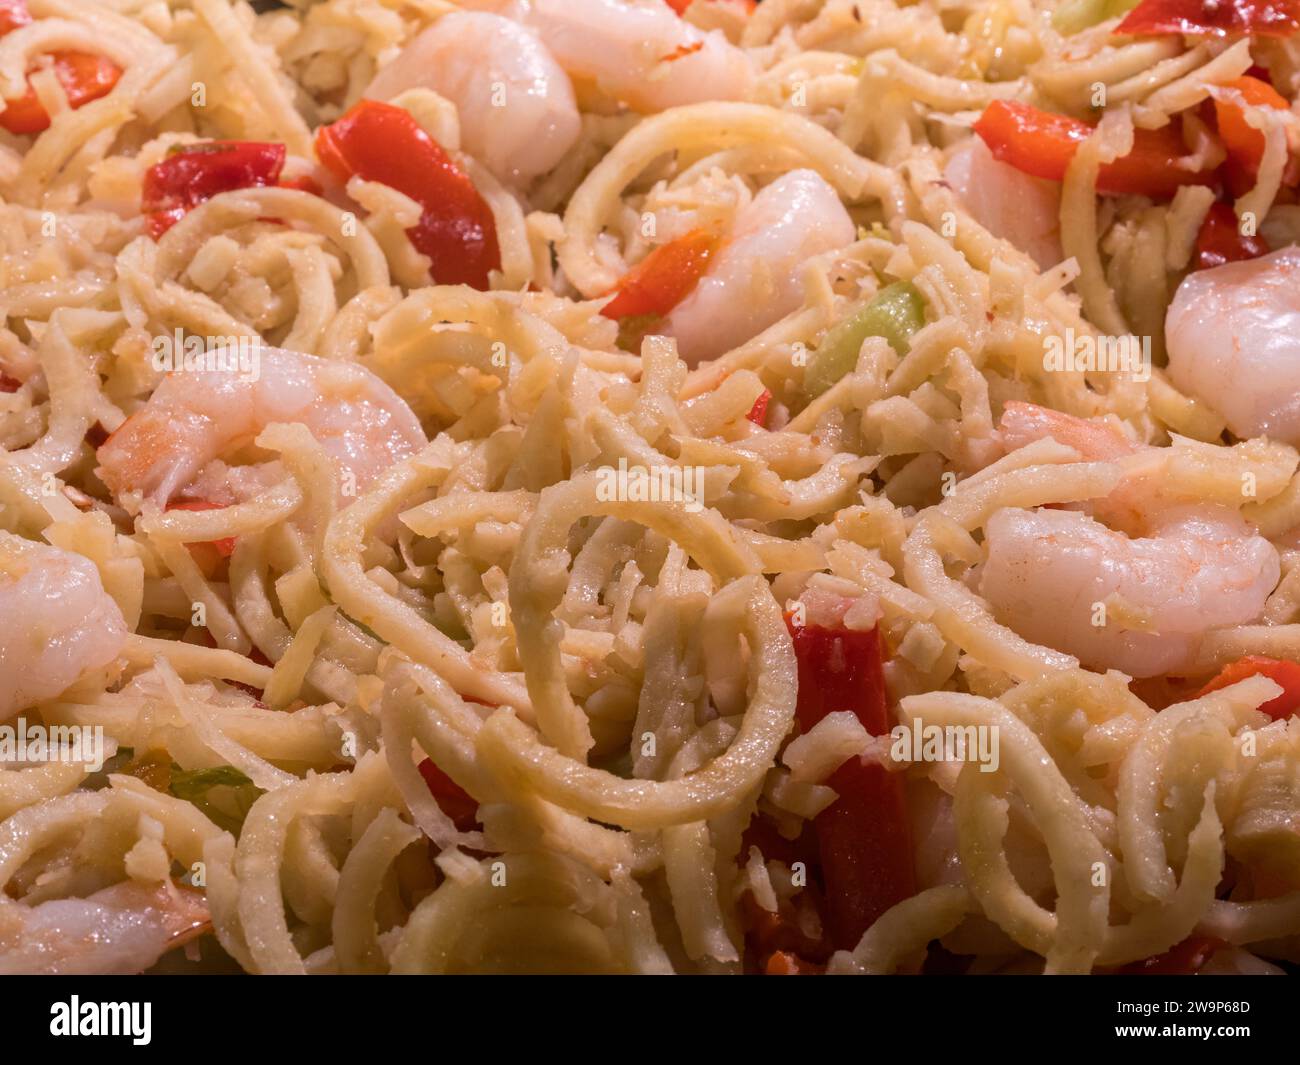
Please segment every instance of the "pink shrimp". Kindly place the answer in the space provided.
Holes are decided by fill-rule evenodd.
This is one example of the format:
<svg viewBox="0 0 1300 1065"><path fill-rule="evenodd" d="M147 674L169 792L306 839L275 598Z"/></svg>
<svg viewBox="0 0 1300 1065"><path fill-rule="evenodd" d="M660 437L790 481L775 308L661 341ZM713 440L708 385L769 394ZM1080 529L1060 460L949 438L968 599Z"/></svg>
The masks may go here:
<svg viewBox="0 0 1300 1065"><path fill-rule="evenodd" d="M1174 504L1151 496L1140 500L1131 486L1122 485L1113 496L1094 504L1092 513L1120 515L1133 524L1132 535L1108 527L1091 514L1069 509L1000 509L984 526L985 561L979 570L979 593L988 601L996 618L1027 639L1075 655L1089 669L1117 669L1138 678L1188 670L1203 636L1212 629L1256 621L1281 574L1278 552L1231 508L1213 504ZM1014 448L1048 436L1075 448L1089 461L1113 461L1142 450L1111 427L1025 404L1011 404L1001 424L1004 441Z"/></svg>
<svg viewBox="0 0 1300 1065"><path fill-rule="evenodd" d="M257 370L251 374L231 370L177 371L164 378L144 406L136 412L98 449L99 476L114 493L138 492L160 505L195 479L210 462L251 442L262 429L275 422L301 423L307 427L341 469L363 487L395 462L412 454L427 442L416 415L387 384L358 364L325 360L291 351L258 347Z"/></svg>

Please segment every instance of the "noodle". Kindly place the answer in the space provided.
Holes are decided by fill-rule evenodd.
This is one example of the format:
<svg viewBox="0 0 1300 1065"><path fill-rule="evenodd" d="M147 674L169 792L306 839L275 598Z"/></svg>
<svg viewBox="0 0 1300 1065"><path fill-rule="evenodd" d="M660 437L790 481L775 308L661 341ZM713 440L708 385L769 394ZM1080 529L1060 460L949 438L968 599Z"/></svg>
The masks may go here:
<svg viewBox="0 0 1300 1065"><path fill-rule="evenodd" d="M1300 956L1300 416L1294 407L1300 174L1294 44L1272 33L1119 32L1114 6L995 0L629 0L110 4L100 0L25 0L0 44L0 971L123 972L237 966L248 973L897 973L934 968L1104 974L1213 954L1208 971Z"/></svg>

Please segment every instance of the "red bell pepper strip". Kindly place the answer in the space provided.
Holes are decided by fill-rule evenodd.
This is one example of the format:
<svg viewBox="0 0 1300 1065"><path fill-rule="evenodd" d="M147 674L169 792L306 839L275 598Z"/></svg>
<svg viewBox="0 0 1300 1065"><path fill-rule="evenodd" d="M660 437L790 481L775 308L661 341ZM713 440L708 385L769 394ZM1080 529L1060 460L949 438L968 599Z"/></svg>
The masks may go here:
<svg viewBox="0 0 1300 1065"><path fill-rule="evenodd" d="M1275 721L1292 717L1300 708L1300 664L1290 661L1261 656L1246 656L1225 667L1197 693L1199 697L1257 675L1263 675L1276 682L1283 690L1283 694L1261 705L1259 709Z"/></svg>
<svg viewBox="0 0 1300 1065"><path fill-rule="evenodd" d="M237 189L277 185L285 161L286 149L283 144L235 141L214 141L175 148L160 162L149 168L142 183L142 212L148 216L148 232L156 240L189 211L217 194Z"/></svg>
<svg viewBox="0 0 1300 1065"><path fill-rule="evenodd" d="M837 949L854 949L864 932L889 908L916 893L914 861L902 779L879 765L850 758L825 781L839 796L814 819L825 892L829 938ZM885 735L891 727L884 686L882 649L878 629L864 631L799 625L786 615L798 662L797 719L805 733L830 712L852 710L871 735Z"/></svg>
<svg viewBox="0 0 1300 1065"><path fill-rule="evenodd" d="M1086 123L1015 101L999 100L988 105L973 127L995 157L1023 172L1041 178L1060 181L1081 144L1090 136L1094 129ZM1146 195L1158 199L1171 198L1181 185L1213 183L1213 171L1190 171L1177 166L1187 150L1173 125L1157 130L1135 129L1132 152L1100 168L1097 187L1101 193Z"/></svg>
<svg viewBox="0 0 1300 1065"><path fill-rule="evenodd" d="M1296 0L1144 0L1113 30L1116 35L1180 35L1221 37L1244 35L1286 37L1300 29L1300 2Z"/></svg>
<svg viewBox="0 0 1300 1065"><path fill-rule="evenodd" d="M478 802L445 773L431 759L426 758L419 764L418 769L437 804L454 823L458 831L468 832L482 827L477 818Z"/></svg>
<svg viewBox="0 0 1300 1065"><path fill-rule="evenodd" d="M765 388L755 401L751 409L746 416L748 420L761 427L765 427L769 402L772 398L772 392Z"/></svg>
<svg viewBox="0 0 1300 1065"><path fill-rule="evenodd" d="M123 70L106 57L74 51L59 50L51 53L55 73L73 110L110 92L120 78ZM0 115L0 126L12 133L21 135L41 132L50 125L50 117L39 100L34 89L29 85L23 96L5 101L5 109ZM0 36L31 23L33 19L23 0L0 0Z"/></svg>
<svg viewBox="0 0 1300 1065"><path fill-rule="evenodd" d="M217 509L224 509L224 505L202 500L174 502L167 505L166 510L205 511ZM224 558L229 558L233 553L236 541L236 537L227 537L207 542Z"/></svg>
<svg viewBox="0 0 1300 1065"><path fill-rule="evenodd" d="M423 210L419 222L406 232L414 247L431 260L431 276L437 284L466 284L481 290L488 288L489 272L502 266L493 212L468 177L407 111L394 105L369 99L360 101L338 120L317 130L315 145L320 160L341 182L355 176L389 186L419 203Z"/></svg>
<svg viewBox="0 0 1300 1065"><path fill-rule="evenodd" d="M1115 971L1119 975L1195 975L1216 951L1226 945L1223 941L1202 934L1193 934L1164 953L1124 965Z"/></svg>
<svg viewBox="0 0 1300 1065"><path fill-rule="evenodd" d="M650 315L665 315L690 294L699 281L720 242L718 235L711 230L701 228L658 246L623 276L616 287L614 298L602 308L601 314L612 319Z"/></svg>
<svg viewBox="0 0 1300 1065"><path fill-rule="evenodd" d="M1268 253L1270 249L1266 240L1260 235L1246 235L1241 232L1240 223L1231 205L1221 202L1217 202L1211 206L1198 232L1195 248L1197 269L1212 268L1226 263L1251 259Z"/></svg>
<svg viewBox="0 0 1300 1065"><path fill-rule="evenodd" d="M1253 184L1265 149L1265 133L1247 124L1244 110L1235 101L1215 97L1213 102L1218 132L1224 144L1230 166L1243 179L1236 182L1244 193ZM1248 75L1223 84L1224 89L1234 89L1240 92L1246 104L1257 107L1289 110L1289 102L1266 81Z"/></svg>
<svg viewBox="0 0 1300 1065"><path fill-rule="evenodd" d="M73 110L110 92L120 78L122 71L110 60L104 57L77 52L53 52L55 73ZM34 88L29 85L22 97L6 100L5 110L0 115L0 126L11 133L20 135L39 133L48 128L51 121Z"/></svg>

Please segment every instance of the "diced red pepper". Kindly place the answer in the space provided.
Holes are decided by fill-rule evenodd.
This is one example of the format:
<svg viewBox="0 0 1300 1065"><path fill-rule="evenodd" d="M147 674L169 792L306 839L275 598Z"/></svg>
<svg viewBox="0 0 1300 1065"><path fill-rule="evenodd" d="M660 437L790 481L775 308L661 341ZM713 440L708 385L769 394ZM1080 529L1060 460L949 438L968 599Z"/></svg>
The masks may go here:
<svg viewBox="0 0 1300 1065"><path fill-rule="evenodd" d="M1290 661L1261 656L1246 656L1226 666L1198 692L1199 697L1257 675L1263 675L1276 682L1283 690L1283 694L1261 705L1259 709L1274 720L1283 720L1292 716L1300 709L1300 664Z"/></svg>
<svg viewBox="0 0 1300 1065"><path fill-rule="evenodd" d="M1080 145L1092 134L1094 128L1087 123L1016 101L999 100L989 104L973 128L997 159L1033 176L1060 182ZM1175 125L1156 130L1136 129L1131 153L1100 168L1096 187L1101 193L1146 195L1158 199L1170 198L1183 185L1213 183L1214 173L1208 170L1190 171L1177 166L1188 153Z"/></svg>
<svg viewBox="0 0 1300 1065"><path fill-rule="evenodd" d="M121 68L105 57L80 52L60 51L52 54L55 73L73 110L108 94L122 76ZM0 115L0 126L11 133L20 135L38 133L48 128L52 120L30 84L22 97L6 100L5 110Z"/></svg>
<svg viewBox="0 0 1300 1065"><path fill-rule="evenodd" d="M1230 172L1241 176L1235 182L1238 193L1247 191L1254 182L1265 148L1266 141L1264 133L1248 124L1244 110L1230 99L1215 98L1213 103L1218 131L1227 153ZM1226 89L1235 89L1240 93L1247 105L1288 111L1289 103L1269 82L1250 76L1244 76L1222 85Z"/></svg>
<svg viewBox="0 0 1300 1065"><path fill-rule="evenodd" d="M769 402L772 398L772 392L765 388L755 401L751 409L746 416L748 420L761 427L765 427Z"/></svg>
<svg viewBox="0 0 1300 1065"><path fill-rule="evenodd" d="M205 511L219 509L224 509L223 505L201 500L189 501L174 502L167 505L166 510ZM207 542L224 558L229 558L233 553L236 541L235 537L227 537Z"/></svg>
<svg viewBox="0 0 1300 1065"><path fill-rule="evenodd" d="M321 195L323 191L321 186L315 178L308 174L305 174L295 178L287 179L282 178L279 182L279 187L308 192L314 195Z"/></svg>
<svg viewBox="0 0 1300 1065"><path fill-rule="evenodd" d="M493 212L468 177L407 111L394 105L369 99L361 101L336 121L316 131L316 150L321 162L342 182L354 176L386 185L415 200L423 209L418 224L406 232L414 247L431 260L431 278L438 284L466 284L482 290L488 287L490 270L500 269L501 261Z"/></svg>
<svg viewBox="0 0 1300 1065"><path fill-rule="evenodd" d="M105 57L73 51L60 50L51 54L56 75L73 110L110 92L122 75L121 68ZM14 134L28 134L40 132L49 127L50 118L30 84L23 96L5 101L6 108L0 115L0 126ZM0 37L33 21L24 0L0 0Z"/></svg>
<svg viewBox="0 0 1300 1065"><path fill-rule="evenodd" d="M478 803L451 778L435 765L432 759L426 758L417 766L431 794L442 810L453 822L458 831L469 832L482 827L477 818Z"/></svg>
<svg viewBox="0 0 1300 1065"><path fill-rule="evenodd" d="M780 901L778 911L774 913L761 907L750 892L746 892L740 899L740 919L745 932L745 941L751 957L760 961L776 950L798 955L802 961L825 962L833 952L833 948L824 936L809 936L798 921L794 904L789 900ZM810 903L820 916L821 908L815 895L816 887L810 886L803 890L813 895L815 901Z"/></svg>
<svg viewBox="0 0 1300 1065"><path fill-rule="evenodd" d="M854 758L841 765L826 782L839 796L814 819L826 898L828 933L836 949L852 949L880 915L916 892L914 861L902 779L881 766ZM830 712L851 710L871 735L883 735L891 729L883 678L883 652L878 629L864 631L798 625L787 615L798 663L798 697L796 713L802 730L806 733Z"/></svg>
<svg viewBox="0 0 1300 1065"><path fill-rule="evenodd" d="M1300 0L1142 0L1115 29L1113 33L1121 35L1180 35L1221 37L1250 35L1286 37L1300 29Z"/></svg>
<svg viewBox="0 0 1300 1065"><path fill-rule="evenodd" d="M764 965L764 974L772 976L808 975L819 975L824 973L825 966L808 961L797 955L789 952L777 951L769 955Z"/></svg>
<svg viewBox="0 0 1300 1065"><path fill-rule="evenodd" d="M626 273L615 288L616 296L600 311L605 317L617 319L647 315L665 315L690 294L699 281L720 242L719 236L711 230L700 228L657 247Z"/></svg>
<svg viewBox="0 0 1300 1065"><path fill-rule="evenodd" d="M1213 937L1199 934L1194 934L1163 953L1119 967L1116 974L1127 975L1195 975L1215 952L1225 946L1224 942Z"/></svg>
<svg viewBox="0 0 1300 1065"><path fill-rule="evenodd" d="M148 232L156 240L189 211L216 195L237 189L277 185L286 157L284 144L238 141L214 141L177 147L146 172L142 187L142 212L148 216Z"/></svg>
<svg viewBox="0 0 1300 1065"><path fill-rule="evenodd" d="M1230 262L1246 260L1267 254L1270 250L1266 240L1260 234L1246 235L1242 233L1239 221L1231 205L1223 202L1217 202L1212 205L1203 222L1196 238L1196 269L1212 268Z"/></svg>
<svg viewBox="0 0 1300 1065"><path fill-rule="evenodd" d="M7 393L11 393L15 392L22 386L23 382L0 370L0 392Z"/></svg>

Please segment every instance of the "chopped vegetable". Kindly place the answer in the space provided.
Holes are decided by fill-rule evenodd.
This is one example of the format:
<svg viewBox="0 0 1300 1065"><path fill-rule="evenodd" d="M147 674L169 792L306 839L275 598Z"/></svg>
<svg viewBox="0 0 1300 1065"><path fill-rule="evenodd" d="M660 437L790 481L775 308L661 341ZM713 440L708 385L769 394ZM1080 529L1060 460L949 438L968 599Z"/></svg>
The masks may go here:
<svg viewBox="0 0 1300 1065"><path fill-rule="evenodd" d="M1222 668L1221 672L1200 690L1198 697L1239 682L1253 676L1263 675L1276 682L1283 690L1283 694L1260 706L1260 710L1274 720L1283 720L1292 716L1300 709L1300 664L1290 661L1261 656L1246 656Z"/></svg>
<svg viewBox="0 0 1300 1065"><path fill-rule="evenodd" d="M825 894L829 937L836 949L852 949L875 920L894 905L916 893L912 847L902 779L881 766L852 757L825 781L839 796L814 819ZM787 616L798 664L798 697L796 713L802 731L807 732L829 713L851 709L872 736L888 733L890 725L883 678L882 649L878 630L830 629L818 626L800 626Z"/></svg>
<svg viewBox="0 0 1300 1065"><path fill-rule="evenodd" d="M768 957L764 967L764 975L777 975L781 976L798 975L821 975L826 968L822 965L810 962L793 953L781 951L775 951Z"/></svg>
<svg viewBox="0 0 1300 1065"><path fill-rule="evenodd" d="M1053 11L1051 21L1054 28L1064 35L1072 35L1097 24L1125 13L1133 8L1137 0L1066 0Z"/></svg>
<svg viewBox="0 0 1300 1065"><path fill-rule="evenodd" d="M697 229L657 247L625 274L616 287L614 297L600 311L605 317L615 319L651 315L664 316L694 289L721 241L716 233L707 229Z"/></svg>
<svg viewBox="0 0 1300 1065"><path fill-rule="evenodd" d="M482 827L477 818L478 802L445 773L430 759L426 758L418 766L419 771L436 802L442 810L454 823L459 832L468 832Z"/></svg>
<svg viewBox="0 0 1300 1065"><path fill-rule="evenodd" d="M284 178L280 180L279 187L308 192L314 195L322 195L323 189L315 178L308 174L304 174L294 178Z"/></svg>
<svg viewBox="0 0 1300 1065"><path fill-rule="evenodd" d="M1245 111L1234 100L1215 97L1214 104L1218 131L1227 153L1228 168L1237 192L1243 193L1253 186L1265 149L1266 141L1265 134L1247 123ZM1226 89L1234 89L1240 92L1247 105L1288 111L1289 103L1266 81L1252 76L1244 76L1222 85Z"/></svg>
<svg viewBox="0 0 1300 1065"><path fill-rule="evenodd" d="M761 427L765 427L767 418L768 406L772 398L772 392L765 388L756 400L746 416L748 420Z"/></svg>
<svg viewBox="0 0 1300 1065"><path fill-rule="evenodd" d="M854 369L862 343L870 336L884 337L899 356L906 353L912 336L924 325L924 302L918 290L908 282L897 282L882 289L874 298L828 330L809 362L805 372L804 389L809 398L816 398Z"/></svg>
<svg viewBox="0 0 1300 1065"><path fill-rule="evenodd" d="M431 260L430 274L437 284L465 284L481 290L488 288L490 271L500 269L501 261L493 212L469 178L405 109L375 100L362 100L335 122L317 130L315 145L320 161L342 182L355 176L389 186L416 201L423 208L419 222L406 233L414 247Z"/></svg>
<svg viewBox="0 0 1300 1065"><path fill-rule="evenodd" d="M156 240L189 211L216 195L237 189L277 185L286 155L284 144L237 141L213 141L174 148L162 161L149 168L145 175L142 188L142 212L148 216L148 232Z"/></svg>
<svg viewBox="0 0 1300 1065"><path fill-rule="evenodd" d="M1194 934L1163 953L1128 964L1117 970L1118 974L1127 975L1195 975L1214 953L1226 945L1222 941L1208 935Z"/></svg>
<svg viewBox="0 0 1300 1065"><path fill-rule="evenodd" d="M1300 29L1300 0L1143 0L1115 29L1115 34L1138 35L1182 35L1219 37L1253 35L1286 37Z"/></svg>
<svg viewBox="0 0 1300 1065"><path fill-rule="evenodd" d="M132 748L119 748L118 756L123 756L119 765L113 767L111 771L135 777L156 790L169 793L172 773L176 767L165 750L153 749L136 756Z"/></svg>
<svg viewBox="0 0 1300 1065"><path fill-rule="evenodd" d="M998 100L988 105L973 127L997 159L1033 176L1060 182L1080 145L1092 134L1094 128L1087 123L1016 101ZM1180 186L1213 183L1214 173L1209 170L1190 171L1178 165L1188 152L1175 125L1156 130L1136 129L1131 153L1100 168L1096 187L1101 193L1144 195L1159 199L1171 198Z"/></svg>
<svg viewBox="0 0 1300 1065"><path fill-rule="evenodd" d="M109 93L121 77L122 69L106 57L74 51L59 50L51 53L55 74L67 98L69 106L74 110ZM5 101L5 110L0 113L0 126L13 134L29 134L41 132L50 125L50 117L30 84L23 96ZM0 36L31 23L32 18L24 0L0 0Z"/></svg>
<svg viewBox="0 0 1300 1065"><path fill-rule="evenodd" d="M816 886L809 885L794 899L779 899L777 912L768 911L758 904L752 893L746 892L740 900L740 920L745 932L746 948L750 959L763 969L773 953L787 953L805 963L825 963L834 950L822 933ZM800 920L800 905L808 910L805 920Z"/></svg>
<svg viewBox="0 0 1300 1065"><path fill-rule="evenodd" d="M656 314L625 317L618 319L619 329L615 344L622 350L638 354L645 338L659 330L664 317Z"/></svg>
<svg viewBox="0 0 1300 1065"><path fill-rule="evenodd" d="M193 804L219 827L238 835L244 821L253 804L264 792L253 784L245 774L230 766L190 771L173 766L170 776L169 791L176 797Z"/></svg>
<svg viewBox="0 0 1300 1065"><path fill-rule="evenodd" d="M1212 268L1226 263L1254 258L1268 253L1270 249L1265 239L1260 235L1246 235L1242 233L1240 223L1231 205L1223 202L1217 202L1212 205L1201 226L1196 239L1196 269Z"/></svg>

